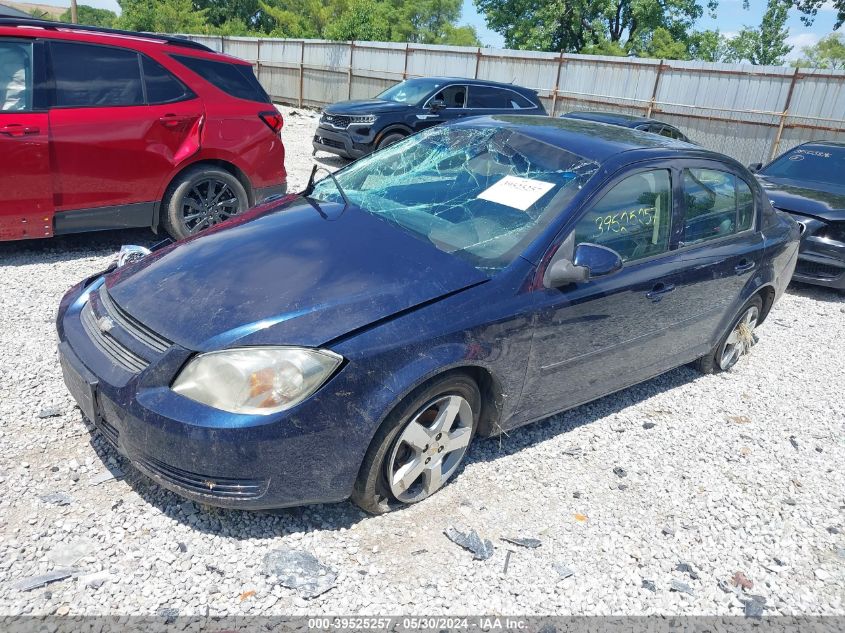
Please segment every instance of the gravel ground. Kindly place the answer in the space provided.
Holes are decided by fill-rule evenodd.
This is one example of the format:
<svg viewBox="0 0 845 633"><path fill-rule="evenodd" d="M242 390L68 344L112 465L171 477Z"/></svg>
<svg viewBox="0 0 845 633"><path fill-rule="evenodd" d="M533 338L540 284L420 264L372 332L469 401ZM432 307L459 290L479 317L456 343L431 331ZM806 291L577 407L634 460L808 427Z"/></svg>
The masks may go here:
<svg viewBox="0 0 845 633"><path fill-rule="evenodd" d="M726 375L701 377L686 367L503 437L476 442L460 475L432 499L398 513L368 518L349 503L288 510L272 515L202 508L160 488L138 473L87 428L63 384L55 352L54 316L61 294L76 281L105 267L120 244L154 242L149 231L127 231L0 245L3 291L0 319L0 614L304 614L308 613L739 614L764 604L767 614L845 614L845 392L845 296L815 288L793 287L776 306L752 354ZM334 588L312 599L265 574L264 557L273 550L307 551L327 567L320 581ZM309 172L315 113L284 110L291 187L301 188ZM447 527L473 531L494 545L491 558L478 560L443 535ZM76 575L28 592L17 584L30 577L70 567ZM542 543L535 550L504 542L501 537L532 537ZM734 588L731 578L754 584L746 589ZM334 168L342 162L325 156L319 161ZM103 481L111 469L119 477Z"/></svg>

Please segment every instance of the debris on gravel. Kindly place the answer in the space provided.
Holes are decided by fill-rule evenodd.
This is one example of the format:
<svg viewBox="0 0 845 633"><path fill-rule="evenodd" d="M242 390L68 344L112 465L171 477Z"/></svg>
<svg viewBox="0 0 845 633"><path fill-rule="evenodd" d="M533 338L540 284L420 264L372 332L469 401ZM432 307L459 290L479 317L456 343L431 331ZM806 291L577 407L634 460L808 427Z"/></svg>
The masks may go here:
<svg viewBox="0 0 845 633"><path fill-rule="evenodd" d="M336 585L337 573L327 566L320 563L316 557L307 552L289 549L270 550L265 556L263 565L264 573L274 579L281 585L287 588L295 590L302 598L314 598L330 590Z"/></svg>
<svg viewBox="0 0 845 633"><path fill-rule="evenodd" d="M540 547L542 543L539 539L533 538L526 538L514 537L502 536L500 540L510 543L523 547L532 549Z"/></svg>
<svg viewBox="0 0 845 633"><path fill-rule="evenodd" d="M684 366L618 393L489 440L475 439L458 474L432 498L397 512L369 517L347 502L281 510L272 514L225 510L193 504L197 512L184 513L184 500L138 472L87 423L64 386L55 348L55 314L65 290L108 266L122 243L150 245L162 239L148 230L126 230L0 243L3 295L0 312L0 614L51 615L71 604L71 615L153 616L161 609L175 609L182 616L431 613L519 613L576 615L744 615L746 594L729 580L740 569L766 599L765 615L845 615L842 576L843 525L845 384L845 296L822 288L791 285L760 329L760 342L731 371L703 376ZM282 108L290 191L302 190L314 162L334 170L347 162L320 151L313 157L311 142L319 114L313 110ZM279 548L310 553L337 575L333 589L308 600L264 573L263 557ZM445 539L442 531L461 520L504 550L483 563ZM84 538L96 543L96 550L74 563L75 571L58 570L47 554ZM507 574L502 574L506 546L501 535L537 537L543 546L512 553ZM24 593L16 582L57 571L61 580L40 580ZM623 464L631 486L622 494L611 468ZM673 570L679 560L694 564L699 581ZM689 582L695 596L667 590L673 579ZM577 574L562 581L553 563L565 560ZM73 499L70 505L42 498L60 491ZM61 411L59 416L38 417L47 408ZM643 587L643 577L655 583L656 594ZM745 416L749 421L735 424L727 416ZM109 480L92 486L99 472ZM787 441L794 435L800 451Z"/></svg>
<svg viewBox="0 0 845 633"><path fill-rule="evenodd" d="M652 592L656 592L657 591L655 582L651 580L643 579L642 582L641 586L645 589Z"/></svg>
<svg viewBox="0 0 845 633"><path fill-rule="evenodd" d="M687 594L692 596L694 593L691 587L685 583L676 580L672 580L670 584L670 591Z"/></svg>
<svg viewBox="0 0 845 633"><path fill-rule="evenodd" d="M699 579L698 573L687 563L683 562L679 562L675 569L677 571L688 574L691 579L695 580Z"/></svg>
<svg viewBox="0 0 845 633"><path fill-rule="evenodd" d="M47 585L59 581L76 576L79 570L73 569L56 569L52 571L44 574L22 579L12 584L12 588L18 591L27 592Z"/></svg>
<svg viewBox="0 0 845 633"><path fill-rule="evenodd" d="M51 492L43 495L39 495L39 499L46 503L58 506L65 506L69 505L73 502L73 498L65 492Z"/></svg>
<svg viewBox="0 0 845 633"><path fill-rule="evenodd" d="M753 589L753 582L747 578L745 574L741 571L737 571L732 577L731 582L734 586L739 587L743 589Z"/></svg>
<svg viewBox="0 0 845 633"><path fill-rule="evenodd" d="M458 530L451 526L444 529L444 533L448 539L472 553L475 560L485 560L491 558L494 552L493 544L490 540L482 539L474 529L465 533Z"/></svg>
<svg viewBox="0 0 845 633"><path fill-rule="evenodd" d="M568 578L574 575L575 572L567 566L561 563L553 563L552 566L559 576L561 580Z"/></svg>

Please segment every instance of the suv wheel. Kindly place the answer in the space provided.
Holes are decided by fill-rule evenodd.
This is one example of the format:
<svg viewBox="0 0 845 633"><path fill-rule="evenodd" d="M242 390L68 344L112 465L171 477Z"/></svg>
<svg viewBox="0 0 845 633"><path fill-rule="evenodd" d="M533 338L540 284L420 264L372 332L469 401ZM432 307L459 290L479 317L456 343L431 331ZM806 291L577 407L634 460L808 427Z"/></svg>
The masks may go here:
<svg viewBox="0 0 845 633"><path fill-rule="evenodd" d="M163 223L167 232L176 239L182 239L226 220L246 210L249 206L249 198L246 190L239 180L223 169L207 166L197 166L186 171L170 186L163 202Z"/></svg>
<svg viewBox="0 0 845 633"><path fill-rule="evenodd" d="M399 132L392 132L387 134L381 139L377 145L377 149L382 149L403 140L406 136Z"/></svg>

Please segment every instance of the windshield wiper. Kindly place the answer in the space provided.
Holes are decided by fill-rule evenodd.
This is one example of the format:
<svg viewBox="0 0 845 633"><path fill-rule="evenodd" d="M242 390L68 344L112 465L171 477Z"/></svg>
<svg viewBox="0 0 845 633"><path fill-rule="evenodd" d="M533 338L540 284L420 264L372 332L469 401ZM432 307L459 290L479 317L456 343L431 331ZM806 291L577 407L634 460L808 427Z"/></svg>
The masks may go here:
<svg viewBox="0 0 845 633"><path fill-rule="evenodd" d="M306 197L310 197L316 184L314 179L316 174L319 170L324 170L332 180L344 201L344 210L351 204L345 192L332 172L325 167L314 164L309 179L303 194Z"/></svg>

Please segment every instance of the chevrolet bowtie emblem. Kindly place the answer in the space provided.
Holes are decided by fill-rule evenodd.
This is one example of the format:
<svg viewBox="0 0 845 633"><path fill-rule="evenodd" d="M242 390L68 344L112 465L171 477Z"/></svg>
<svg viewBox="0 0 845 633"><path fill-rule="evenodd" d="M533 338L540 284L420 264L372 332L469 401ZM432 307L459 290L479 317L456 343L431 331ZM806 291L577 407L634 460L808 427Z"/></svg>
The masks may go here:
<svg viewBox="0 0 845 633"><path fill-rule="evenodd" d="M97 324L98 327L101 332L106 333L112 330L116 325L113 319L107 316L103 316L98 319Z"/></svg>

